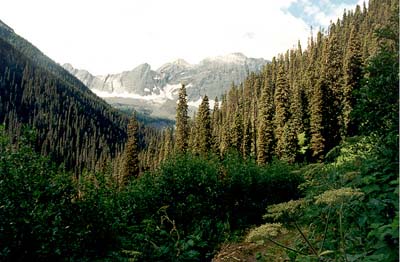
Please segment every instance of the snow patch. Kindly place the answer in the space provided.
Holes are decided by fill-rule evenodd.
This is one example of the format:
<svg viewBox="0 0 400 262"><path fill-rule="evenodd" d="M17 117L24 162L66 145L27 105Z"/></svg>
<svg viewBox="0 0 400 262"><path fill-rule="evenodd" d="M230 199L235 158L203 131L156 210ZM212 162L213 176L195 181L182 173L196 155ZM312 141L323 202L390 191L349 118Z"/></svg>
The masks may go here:
<svg viewBox="0 0 400 262"><path fill-rule="evenodd" d="M189 101L188 104L190 106L198 108L200 105L202 101L202 98L200 98L196 101ZM209 100L209 107L211 111L214 108L215 100Z"/></svg>
<svg viewBox="0 0 400 262"><path fill-rule="evenodd" d="M101 98L110 98L115 97L124 98L139 99L148 101L152 101L160 104L164 103L168 100L175 100L174 96L177 94L182 84L177 84L173 85L167 84L163 89L159 88L161 94L152 93L148 95L141 95L133 93L129 93L125 91L117 91L109 92L95 89L91 89L91 91ZM151 90L145 87L144 91L151 92ZM191 87L193 85L188 83L187 87ZM153 91L158 88L154 85ZM201 99L200 101L199 105L201 103Z"/></svg>
<svg viewBox="0 0 400 262"><path fill-rule="evenodd" d="M198 108L200 105L202 101L202 98L200 98L196 101L190 101L188 102L188 106L190 106Z"/></svg>
<svg viewBox="0 0 400 262"><path fill-rule="evenodd" d="M141 100L152 101L156 103L160 103L161 104L165 102L166 100L165 98L159 95L153 93L150 95L146 95L144 96L132 93L129 93L125 91L123 92L110 92L93 89L91 91L101 98L114 98L112 97L126 98L137 99Z"/></svg>
<svg viewBox="0 0 400 262"><path fill-rule="evenodd" d="M173 94L174 96L180 88L181 86L181 84L177 84L173 85L167 84L161 91L160 95L164 95L165 97L166 98L170 100L174 100Z"/></svg>

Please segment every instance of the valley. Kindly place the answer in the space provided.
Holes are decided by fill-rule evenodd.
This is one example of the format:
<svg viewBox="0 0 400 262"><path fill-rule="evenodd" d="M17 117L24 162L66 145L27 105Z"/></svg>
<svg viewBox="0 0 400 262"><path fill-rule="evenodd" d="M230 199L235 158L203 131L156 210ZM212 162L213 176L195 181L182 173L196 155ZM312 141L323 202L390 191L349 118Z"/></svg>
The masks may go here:
<svg viewBox="0 0 400 262"><path fill-rule="evenodd" d="M284 262L378 261L397 262L399 256L399 2L392 0L371 0L343 12L337 20L311 34L305 45L300 42L270 58L250 58L239 52L205 58L194 64L178 59L154 69L147 62L117 74L93 75L87 70L56 62L5 22L0 20L0 261L163 261L182 262L263 261ZM169 15L175 2L169 1L157 15L168 14L168 19L152 28L151 23L158 6L149 7L119 2L116 28L113 20L107 20L109 32L117 34L126 19L138 16L141 25L129 24L129 33L135 36L143 30L146 41L153 33L191 35L195 40L205 24L217 14L216 20L205 28L212 33L202 45L209 48L224 36L239 35L239 41L224 42L229 48L261 41L257 28L266 27L285 32L288 26L305 25L301 16L325 18L322 10L343 7L330 0L322 2L296 1L267 3L275 12L273 18L286 17L285 23L254 24L244 21L260 14L255 5L250 17L241 11L251 2L229 3L234 11L239 3L240 15L234 17L234 30L226 32L221 14L228 19L230 13L224 5L201 3L197 7L207 6L207 19L201 19L201 27L185 31L198 14L186 6L178 19ZM105 9L108 18L115 6L100 2L88 8L85 1L76 6L65 31L80 48L86 46L83 39L98 26L93 19L85 22L83 38L76 37L77 28L71 26L82 12L87 21L89 11ZM54 13L44 15L46 29L59 30L61 14L70 6L53 6L47 5ZM286 36L275 32L269 39L279 42ZM124 42L117 40L118 47L124 48ZM163 41L163 48L167 48L171 42ZM262 21L269 18L261 12ZM29 12L40 9L30 6ZM141 39L135 41L139 47Z"/></svg>

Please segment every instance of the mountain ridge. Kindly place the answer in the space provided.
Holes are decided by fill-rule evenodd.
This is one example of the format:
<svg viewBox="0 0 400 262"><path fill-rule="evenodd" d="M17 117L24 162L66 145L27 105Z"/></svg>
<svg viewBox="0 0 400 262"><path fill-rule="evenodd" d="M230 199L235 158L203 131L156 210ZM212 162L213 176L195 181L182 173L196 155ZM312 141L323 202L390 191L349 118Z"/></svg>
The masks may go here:
<svg viewBox="0 0 400 262"><path fill-rule="evenodd" d="M0 123L4 124L8 132L14 135L21 133L25 124L35 130L36 136L35 148L44 155L48 155L58 163L64 163L65 167L78 173L84 169L94 170L102 167L104 163L117 157L122 151L124 143L127 137L126 130L128 119L127 115L113 108L103 100L90 91L82 82L48 57L27 40L15 33L1 22L0 29Z"/></svg>
<svg viewBox="0 0 400 262"><path fill-rule="evenodd" d="M63 67L79 79L95 93L114 106L121 106L132 107L141 111L141 108L156 117L166 117L173 119L175 115L174 108L177 98L178 90L181 84L186 84L189 105L196 107L203 96L206 95L210 97L211 103L215 97L220 97L231 87L232 83L239 84L243 81L250 72L259 72L268 61L262 58L250 58L241 53L231 53L226 55L213 57L208 57L195 64L191 64L181 58L164 64L158 68L153 70L150 65L146 63L138 65L131 70L116 74L98 75L94 75L84 69L76 69L70 64L64 64ZM165 110L161 108L163 106Z"/></svg>

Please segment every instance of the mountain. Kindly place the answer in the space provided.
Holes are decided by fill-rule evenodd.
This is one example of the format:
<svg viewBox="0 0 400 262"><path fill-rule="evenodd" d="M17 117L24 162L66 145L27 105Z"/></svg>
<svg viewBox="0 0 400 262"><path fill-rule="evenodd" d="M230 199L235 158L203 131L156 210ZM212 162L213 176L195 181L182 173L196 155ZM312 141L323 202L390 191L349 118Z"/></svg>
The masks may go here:
<svg viewBox="0 0 400 262"><path fill-rule="evenodd" d="M49 58L29 42L16 34L10 27L0 21L0 123L4 123L9 133L17 135L24 130L23 125L29 125L36 133L36 140L34 144L37 150L42 153L50 156L59 163L64 163L67 169L78 171L85 169L94 169L99 167L109 160L117 156L122 149L127 136L126 131L127 117L112 107L93 93L79 80Z"/></svg>
<svg viewBox="0 0 400 262"><path fill-rule="evenodd" d="M201 98L206 94L211 98L219 97L223 94L231 87L232 83L238 84L242 82L250 72L259 72L268 61L263 59L249 58L240 53L233 53L225 56L211 57L203 60L197 64L190 64L182 59L167 63L156 70L152 70L150 64L142 64L129 71L125 71L119 74L115 74L95 76L84 70L75 69L71 64L63 64L64 68L79 79L95 93L111 104L117 107L132 107L155 116L159 116L171 118L175 118L175 104L177 97L177 92L182 82L186 84L188 96L189 105L196 107L200 104Z"/></svg>

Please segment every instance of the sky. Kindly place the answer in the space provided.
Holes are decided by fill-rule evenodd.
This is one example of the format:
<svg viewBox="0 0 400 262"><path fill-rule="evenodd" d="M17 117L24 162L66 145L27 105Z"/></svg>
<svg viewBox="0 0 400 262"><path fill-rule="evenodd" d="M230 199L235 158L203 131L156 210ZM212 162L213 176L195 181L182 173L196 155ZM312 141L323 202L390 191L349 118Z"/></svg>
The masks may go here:
<svg viewBox="0 0 400 262"><path fill-rule="evenodd" d="M2 0L0 11L0 19L58 63L70 63L76 68L85 69L96 75L121 72L132 69L141 63L149 63L154 70L166 63L181 58L192 64L198 62L207 57L224 55L235 52L240 52L249 57L270 59L278 54L296 46L299 39L304 49L311 32L310 28L327 28L330 22L342 16L344 10L354 9L357 4L363 5L363 0L34 0Z"/></svg>

